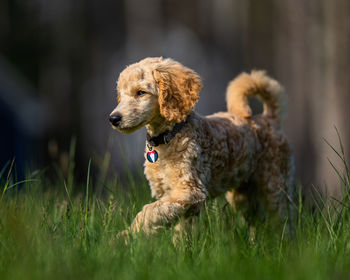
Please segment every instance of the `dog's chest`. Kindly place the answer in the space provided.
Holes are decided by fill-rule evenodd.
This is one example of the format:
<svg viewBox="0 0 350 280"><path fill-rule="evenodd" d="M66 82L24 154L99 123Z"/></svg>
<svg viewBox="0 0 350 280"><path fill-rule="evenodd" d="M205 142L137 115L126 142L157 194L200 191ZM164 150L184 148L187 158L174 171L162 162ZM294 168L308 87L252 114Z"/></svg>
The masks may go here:
<svg viewBox="0 0 350 280"><path fill-rule="evenodd" d="M149 182L152 194L152 197L159 198L166 194L170 193L173 188L174 184L177 180L175 179L179 176L178 174L176 165L171 162L165 162L161 159L154 163L145 162L145 176Z"/></svg>
<svg viewBox="0 0 350 280"><path fill-rule="evenodd" d="M161 145L155 148L158 153L158 160L152 163L146 160L144 166L145 175L150 185L153 197L158 198L171 193L175 189L177 185L182 184L190 179L188 174L192 174L189 167L192 158L196 151L189 142L189 138L185 137L180 137L177 135L169 145Z"/></svg>

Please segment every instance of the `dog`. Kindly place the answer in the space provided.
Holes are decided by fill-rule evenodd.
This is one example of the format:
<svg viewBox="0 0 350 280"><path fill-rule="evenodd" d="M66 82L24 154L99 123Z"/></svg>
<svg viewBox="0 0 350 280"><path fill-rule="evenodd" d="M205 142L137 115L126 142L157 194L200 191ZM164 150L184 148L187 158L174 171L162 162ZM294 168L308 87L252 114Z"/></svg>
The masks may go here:
<svg viewBox="0 0 350 280"><path fill-rule="evenodd" d="M149 182L152 194L156 201L143 207L124 234L143 232L148 235L158 232L163 227L170 226L199 213L206 200L224 194L233 208L242 212L248 221L259 209L281 220L291 219L294 168L291 148L281 128L283 108L283 89L279 83L266 75L264 71L253 71L249 74L243 73L229 83L226 94L227 112L221 112L208 116L202 116L193 111L203 85L197 73L172 59L157 58L146 58L127 67L121 73L117 82L117 105L110 115L109 120L113 128L123 133L131 133L145 125L147 132L144 171L146 177ZM248 102L248 97L257 96L263 102L263 113L254 116Z"/></svg>

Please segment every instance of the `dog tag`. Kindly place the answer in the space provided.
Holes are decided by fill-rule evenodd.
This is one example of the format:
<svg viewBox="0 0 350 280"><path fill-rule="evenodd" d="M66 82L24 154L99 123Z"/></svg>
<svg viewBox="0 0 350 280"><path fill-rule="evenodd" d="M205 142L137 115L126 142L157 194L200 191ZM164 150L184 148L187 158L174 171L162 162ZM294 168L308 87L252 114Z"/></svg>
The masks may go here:
<svg viewBox="0 0 350 280"><path fill-rule="evenodd" d="M147 158L149 162L153 163L157 161L158 159L158 154L156 150L152 149L151 151L147 152Z"/></svg>

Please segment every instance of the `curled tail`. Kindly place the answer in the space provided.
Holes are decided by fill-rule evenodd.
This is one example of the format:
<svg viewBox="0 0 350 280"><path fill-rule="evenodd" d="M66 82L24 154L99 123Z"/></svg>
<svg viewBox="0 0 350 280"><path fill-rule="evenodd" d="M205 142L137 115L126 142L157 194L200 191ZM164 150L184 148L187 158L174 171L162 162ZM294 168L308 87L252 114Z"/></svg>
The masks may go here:
<svg viewBox="0 0 350 280"><path fill-rule="evenodd" d="M278 124L281 122L284 102L283 95L283 87L275 80L266 75L265 71L259 71L253 70L250 74L244 73L241 74L229 83L226 93L227 108L229 112L243 118L249 118L253 115L248 103L248 97L257 96L263 103L264 108L263 115L267 117L276 120Z"/></svg>

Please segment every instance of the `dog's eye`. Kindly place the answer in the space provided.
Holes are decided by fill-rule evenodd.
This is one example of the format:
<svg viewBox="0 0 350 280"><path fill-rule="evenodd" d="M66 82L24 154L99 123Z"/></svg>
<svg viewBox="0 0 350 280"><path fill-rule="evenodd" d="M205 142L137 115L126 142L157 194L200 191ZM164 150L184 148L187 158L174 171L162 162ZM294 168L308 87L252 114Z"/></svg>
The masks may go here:
<svg viewBox="0 0 350 280"><path fill-rule="evenodd" d="M136 94L138 96L142 96L148 93L146 91L138 90Z"/></svg>

